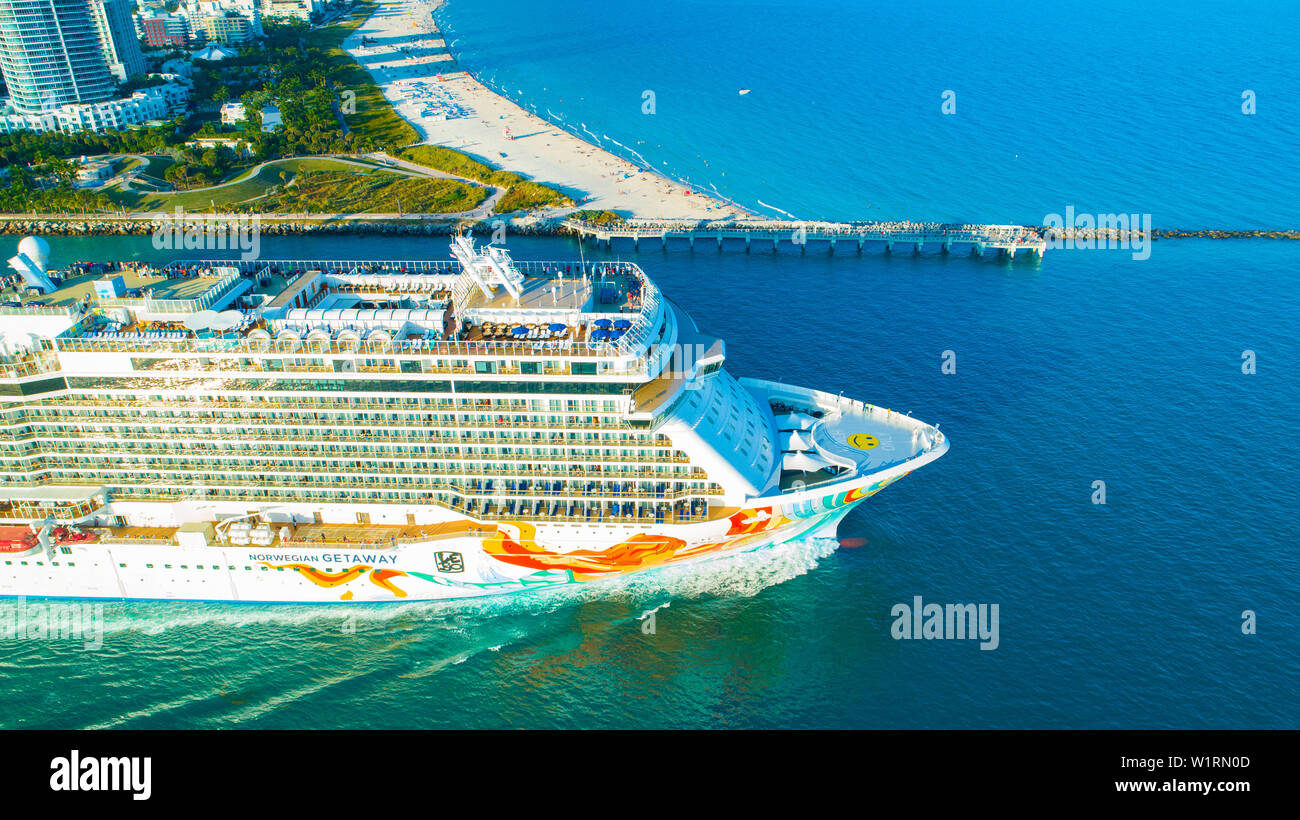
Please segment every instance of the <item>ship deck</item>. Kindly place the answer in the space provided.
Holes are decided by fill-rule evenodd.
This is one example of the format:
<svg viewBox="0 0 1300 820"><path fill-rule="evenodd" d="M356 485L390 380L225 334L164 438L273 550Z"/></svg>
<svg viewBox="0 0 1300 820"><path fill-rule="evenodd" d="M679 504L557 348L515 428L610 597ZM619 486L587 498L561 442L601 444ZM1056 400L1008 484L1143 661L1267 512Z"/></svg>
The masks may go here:
<svg viewBox="0 0 1300 820"><path fill-rule="evenodd" d="M247 548L260 546L277 549L302 548L348 550L371 550L392 549L400 546L460 537L482 538L496 533L498 528L496 522L465 519L435 524L410 524L402 525L362 524L268 523L273 538L270 545L232 544L220 535L210 542L209 547L222 548L233 546ZM137 545L176 545L179 527L114 526L110 527L80 527L74 528L93 537L84 541L56 538L58 544L102 544L106 546ZM738 511L739 507L711 507L708 521L716 521L730 517ZM30 531L27 527L10 527L15 544ZM536 524L565 523L565 518L552 521L529 521ZM283 526L290 529L289 537L281 540L280 533ZM622 523L613 521L599 522L580 519L588 523Z"/></svg>
<svg viewBox="0 0 1300 820"><path fill-rule="evenodd" d="M79 303L88 296L94 297L94 282L109 277L121 276L126 291L139 291L156 299L179 300L196 299L220 281L217 277L201 275L189 278L170 278L149 270L122 269L74 276L61 280L57 290L47 294L28 297L7 295L5 299L12 299L26 305L37 303L58 307L69 306Z"/></svg>

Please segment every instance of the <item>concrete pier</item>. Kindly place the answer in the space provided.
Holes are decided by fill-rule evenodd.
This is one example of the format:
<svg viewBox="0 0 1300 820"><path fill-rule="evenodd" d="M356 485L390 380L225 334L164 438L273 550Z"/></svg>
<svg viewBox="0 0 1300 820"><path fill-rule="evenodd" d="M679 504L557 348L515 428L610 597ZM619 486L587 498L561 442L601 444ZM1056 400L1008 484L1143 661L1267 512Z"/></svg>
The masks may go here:
<svg viewBox="0 0 1300 820"><path fill-rule="evenodd" d="M860 254L868 240L882 242L886 253L892 253L896 242L911 246L913 253L921 253L926 244L938 245L944 254L951 253L954 245L967 245L972 255L981 256L990 248L1013 260L1017 251L1024 250L1040 258L1044 255L1047 244L1040 229L1028 226L1004 225L893 222L807 223L767 220L728 222L632 220L600 225L567 218L562 227L582 239L591 238L608 246L615 239L631 239L637 249L641 238L659 238L666 249L669 238L686 239L693 250L695 237L715 239L721 251L725 239L742 239L748 253L754 239L771 241L774 252L782 241L789 241L805 250L808 241L826 241L832 254L837 242L855 242Z"/></svg>

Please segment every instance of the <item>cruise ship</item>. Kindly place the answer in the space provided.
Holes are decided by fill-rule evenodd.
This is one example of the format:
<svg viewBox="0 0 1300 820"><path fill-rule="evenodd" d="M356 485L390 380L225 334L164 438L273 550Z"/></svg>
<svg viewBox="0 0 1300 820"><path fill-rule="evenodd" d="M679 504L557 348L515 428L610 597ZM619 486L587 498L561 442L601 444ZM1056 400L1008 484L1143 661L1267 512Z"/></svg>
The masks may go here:
<svg viewBox="0 0 1300 820"><path fill-rule="evenodd" d="M725 342L702 329L633 263L515 261L506 249L457 235L448 260L399 262L330 260L178 261L156 268L102 265L47 272L49 244L28 236L10 261L12 292L0 315L0 596L303 603L373 603L481 596L580 584L829 534L855 505L948 450L938 427L862 401L778 381L733 376L725 367Z"/></svg>

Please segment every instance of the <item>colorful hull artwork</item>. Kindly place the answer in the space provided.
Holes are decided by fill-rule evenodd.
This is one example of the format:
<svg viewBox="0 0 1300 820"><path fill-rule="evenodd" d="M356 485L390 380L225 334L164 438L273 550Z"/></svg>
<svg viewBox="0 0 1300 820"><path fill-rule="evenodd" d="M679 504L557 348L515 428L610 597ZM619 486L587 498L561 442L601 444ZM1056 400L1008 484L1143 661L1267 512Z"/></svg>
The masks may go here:
<svg viewBox="0 0 1300 820"><path fill-rule="evenodd" d="M344 570L319 570L307 564L292 564L276 565L262 560L259 564L275 570L288 569L294 571L312 583L323 588L333 588L350 583L368 572L370 582L377 586L390 592L397 598L406 598L408 594L393 583L392 579L408 575L404 571L389 569L376 569L367 565L356 565Z"/></svg>
<svg viewBox="0 0 1300 820"><path fill-rule="evenodd" d="M383 603L472 597L575 585L738 552L750 552L826 531L856 505L897 478L892 477L864 487L836 490L810 500L768 505L753 504L713 522L664 526L659 532L645 533L611 527L608 544L589 538L586 547L562 551L553 545L565 537L560 529L523 521L483 523L466 520L465 527L438 539L377 550L294 547L184 547L172 544L117 547L109 557L98 544L72 546L66 561L42 565L43 555L20 556L10 562L28 571L23 593L32 597L243 601L273 603Z"/></svg>
<svg viewBox="0 0 1300 820"><path fill-rule="evenodd" d="M673 536L639 534L604 550L577 550L558 552L539 545L533 538L535 526L522 522L511 522L520 535L514 536L502 528L482 542L484 552L495 559L515 566L546 571L562 570L574 581L582 582L666 564L679 563L709 555L752 547L772 545L795 538L821 525L828 516L839 518L854 504L867 498L902 477L905 473L866 486L780 508L769 506L743 509L729 517L730 526L722 540L693 545Z"/></svg>
<svg viewBox="0 0 1300 820"><path fill-rule="evenodd" d="M266 566L293 570L308 582L325 589L346 585L369 573L368 582L391 593L394 599L407 599L412 593L393 582L404 577L457 589L460 594L479 594L584 582L735 551L751 550L795 539L843 516L852 507L903 476L899 475L879 482L792 505L753 507L740 510L729 517L729 525L722 539L691 545L681 538L669 535L639 533L603 549L556 550L537 542L535 525L522 521L504 522L491 534L481 539L482 554L509 567L533 571L520 579L502 575L494 580L458 581L421 572L374 568L360 564L342 570L326 571L302 564L270 565ZM429 595L416 592L414 597L447 597L447 593ZM355 600L353 590L339 597L343 600Z"/></svg>

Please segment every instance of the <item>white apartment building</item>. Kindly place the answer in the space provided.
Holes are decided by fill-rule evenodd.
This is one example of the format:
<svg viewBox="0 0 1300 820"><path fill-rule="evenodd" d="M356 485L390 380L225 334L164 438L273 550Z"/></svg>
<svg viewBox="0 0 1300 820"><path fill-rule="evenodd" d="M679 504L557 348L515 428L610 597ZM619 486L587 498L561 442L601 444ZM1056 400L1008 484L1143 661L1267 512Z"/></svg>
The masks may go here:
<svg viewBox="0 0 1300 820"><path fill-rule="evenodd" d="M184 111L190 92L186 86L176 83L145 88L135 92L128 98L85 104L69 104L37 114L18 113L7 100L0 101L0 134L28 130L38 132L54 131L68 133L85 130L100 132L111 129L119 130L132 126L140 126L154 120L166 119Z"/></svg>

